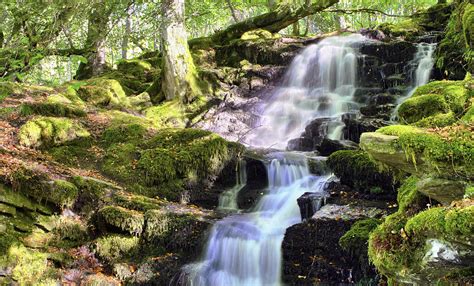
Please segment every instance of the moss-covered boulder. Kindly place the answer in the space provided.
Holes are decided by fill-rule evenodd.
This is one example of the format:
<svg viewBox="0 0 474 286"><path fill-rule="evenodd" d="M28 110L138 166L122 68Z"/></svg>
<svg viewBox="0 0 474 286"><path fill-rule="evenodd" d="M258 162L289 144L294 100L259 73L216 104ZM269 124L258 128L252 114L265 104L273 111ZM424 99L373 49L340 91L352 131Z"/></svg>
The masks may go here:
<svg viewBox="0 0 474 286"><path fill-rule="evenodd" d="M470 200L453 206L432 208L419 213L412 217L400 211L386 218L385 222L381 225L371 234L369 242L369 255L372 261L381 273L388 276L390 280L405 283L431 283L448 279L449 283L455 283L458 279L462 282L462 277L469 274L474 253L472 249L473 233L474 206Z"/></svg>
<svg viewBox="0 0 474 286"><path fill-rule="evenodd" d="M453 124L465 115L472 104L471 99L474 95L474 81L470 78L463 81L438 81L432 82L418 88L411 97L401 104L398 111L399 116L402 122L422 127L443 127Z"/></svg>
<svg viewBox="0 0 474 286"><path fill-rule="evenodd" d="M143 133L129 133L130 136L105 136L106 140L118 142L107 148L102 169L107 174L129 185L131 189L152 196L156 195L173 200L179 200L184 190L194 189L194 193L204 189L212 182L225 166L237 157L243 150L241 145L229 142L211 132L194 129L165 129L158 132L149 139L141 140Z"/></svg>
<svg viewBox="0 0 474 286"><path fill-rule="evenodd" d="M105 230L111 227L112 229L115 228L128 233L132 235L138 235L142 233L144 225L144 217L142 213L124 208L116 206L106 206L98 211L98 219L100 220L100 224L105 223L102 225L106 228L102 230Z"/></svg>
<svg viewBox="0 0 474 286"><path fill-rule="evenodd" d="M393 191L396 184L395 180L388 170L382 170L375 162L371 160L366 152L353 150L344 150L333 153L328 157L327 164L334 174L339 177L342 183L352 187L359 191L368 193L377 188L387 192Z"/></svg>
<svg viewBox="0 0 474 286"><path fill-rule="evenodd" d="M391 126L382 128L374 133L364 133L361 137L361 148L370 154L375 159L385 164L409 173L428 174L433 174L439 177L451 179L456 178L472 180L474 172L473 166L474 154L474 143L471 138L472 134L468 126L461 125L454 128L447 128L439 134L425 130L407 126Z"/></svg>
<svg viewBox="0 0 474 286"><path fill-rule="evenodd" d="M129 105L128 99L125 92L120 83L116 80L112 79L99 78L95 78L86 82L86 84L80 86L77 92L80 98L85 101L93 105L102 107L121 108L128 107Z"/></svg>
<svg viewBox="0 0 474 286"><path fill-rule="evenodd" d="M21 112L24 116L32 114L47 116L70 117L82 117L86 115L86 110L85 105L80 98L73 94L54 94L48 96L44 101L27 103L23 104Z"/></svg>
<svg viewBox="0 0 474 286"><path fill-rule="evenodd" d="M39 117L29 121L20 128L18 136L20 144L29 147L43 147L63 144L69 141L90 136L90 133L76 121L66 118L43 117Z"/></svg>
<svg viewBox="0 0 474 286"><path fill-rule="evenodd" d="M132 257L138 253L140 245L139 244L139 238L134 236L128 236L113 234L101 237L96 240L94 244L95 251L100 258L108 263L113 263L119 261L123 261Z"/></svg>

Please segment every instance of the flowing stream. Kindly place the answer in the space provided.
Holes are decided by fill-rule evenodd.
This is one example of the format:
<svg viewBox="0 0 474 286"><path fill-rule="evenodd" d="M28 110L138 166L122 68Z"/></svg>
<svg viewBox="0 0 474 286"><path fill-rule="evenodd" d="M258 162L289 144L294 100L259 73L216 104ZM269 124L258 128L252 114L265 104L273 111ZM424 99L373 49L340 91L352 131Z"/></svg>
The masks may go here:
<svg viewBox="0 0 474 286"><path fill-rule="evenodd" d="M279 151L268 154L266 164L268 179L268 187L264 195L250 211L231 215L217 222L212 228L202 260L196 263L187 265L183 270L186 286L236 286L281 285L281 246L287 227L302 221L296 199L307 192L323 192L330 175L316 176L310 174L305 155L300 153ZM357 52L353 47L356 42L367 41L362 35L355 35L328 38L306 48L292 62L281 85L262 108L261 126L247 137L250 146L285 150L289 140L298 137L311 120L320 117L330 118L328 137L336 139L341 139L343 125L340 119L343 113L357 110L358 106L353 100L357 79ZM244 179L239 177L239 183L233 188L223 193L219 205L220 209L237 210L236 196L245 183Z"/></svg>
<svg viewBox="0 0 474 286"><path fill-rule="evenodd" d="M418 87L427 84L430 78L431 73L434 65L434 60L433 55L436 48L436 44L424 43L418 43L417 46L417 51L411 63L416 66L414 73L414 79L411 87L405 96L401 97L397 100L397 106L393 111L391 117L391 121L397 121L398 114L398 110L401 104L406 100L411 97Z"/></svg>

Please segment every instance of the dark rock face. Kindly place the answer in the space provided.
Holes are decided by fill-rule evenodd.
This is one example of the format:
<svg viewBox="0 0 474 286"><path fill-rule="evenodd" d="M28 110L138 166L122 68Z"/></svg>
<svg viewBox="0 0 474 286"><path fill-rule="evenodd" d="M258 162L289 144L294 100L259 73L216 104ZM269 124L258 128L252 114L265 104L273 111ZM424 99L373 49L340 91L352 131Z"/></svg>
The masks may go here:
<svg viewBox="0 0 474 286"><path fill-rule="evenodd" d="M344 129L344 138L345 138L354 142L359 143L361 134L365 132L373 132L382 127L389 125L389 122L382 119L377 118L363 117L359 118L343 117L343 121L346 127Z"/></svg>
<svg viewBox="0 0 474 286"><path fill-rule="evenodd" d="M237 204L240 209L248 209L254 205L263 194L262 190L266 189L268 182L267 171L265 166L262 161L250 158L246 158L247 185L243 189L239 191L237 198Z"/></svg>
<svg viewBox="0 0 474 286"><path fill-rule="evenodd" d="M301 217L303 221L310 218L325 204L327 196L326 194L317 193L313 193L307 192L297 199L297 202L300 209Z"/></svg>
<svg viewBox="0 0 474 286"><path fill-rule="evenodd" d="M322 156L328 156L337 151L342 150L356 150L359 148L357 144L352 141L348 140L333 140L326 138L324 138L321 143L317 148L318 152L319 151Z"/></svg>
<svg viewBox="0 0 474 286"><path fill-rule="evenodd" d="M294 225L287 229L282 245L283 257L283 282L289 285L314 285L318 283L327 284L352 284L359 281L363 278L374 281L373 285L376 285L375 279L376 275L374 269L370 267L367 260L361 263L358 257L353 257L342 249L339 244L339 240L350 228L356 221L368 216L370 211L364 210L360 208L353 208L345 206L326 205L311 218L305 222Z"/></svg>

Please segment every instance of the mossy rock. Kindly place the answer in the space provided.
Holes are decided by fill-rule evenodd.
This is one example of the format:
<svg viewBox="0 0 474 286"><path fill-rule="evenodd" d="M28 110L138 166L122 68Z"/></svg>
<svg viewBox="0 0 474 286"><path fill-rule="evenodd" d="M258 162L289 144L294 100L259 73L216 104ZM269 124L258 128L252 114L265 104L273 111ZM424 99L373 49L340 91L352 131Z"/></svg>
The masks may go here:
<svg viewBox="0 0 474 286"><path fill-rule="evenodd" d="M438 81L432 82L420 87L414 92L413 96L401 104L398 112L401 119L404 122L422 127L443 127L453 124L466 113L471 99L474 95L473 81L469 78L463 81Z"/></svg>
<svg viewBox="0 0 474 286"><path fill-rule="evenodd" d="M456 283L456 279L462 279L462 271L469 270L469 265L457 262L472 258L473 252L469 245L472 243L474 230L474 206L469 202L462 202L456 206L432 208L421 212L411 217L400 211L386 218L385 222L381 225L371 234L369 242L369 256L379 271L393 280L399 282L424 283L440 281L447 281L451 283ZM453 274L458 274L449 278Z"/></svg>
<svg viewBox="0 0 474 286"><path fill-rule="evenodd" d="M128 236L111 234L97 239L94 244L97 255L102 259L109 263L123 261L132 257L138 253L140 245L139 244L139 238L134 236Z"/></svg>
<svg viewBox="0 0 474 286"><path fill-rule="evenodd" d="M77 198L79 193L78 188L72 183L64 180L58 179L55 180L50 178L47 174L32 169L24 168L20 168L13 173L11 177L11 181L13 188L13 190L39 202L47 202L61 209L64 208L71 207ZM50 213L51 211L46 208L42 209L37 206L34 209L43 212Z"/></svg>
<svg viewBox="0 0 474 286"><path fill-rule="evenodd" d="M474 172L473 166L474 154L474 144L471 137L473 135L468 127L460 125L455 128L446 128L443 136L417 128L402 126L392 126L379 129L376 133L364 133L361 137L361 148L367 152L375 159L385 164L409 173L430 174L443 178L458 178L466 180L472 180ZM390 135L395 134L399 136Z"/></svg>
<svg viewBox="0 0 474 286"><path fill-rule="evenodd" d="M408 40L414 40L418 36L422 34L424 30L417 22L411 19L407 19L396 23L384 23L378 26L377 29L382 31L386 35L392 37L402 37Z"/></svg>
<svg viewBox="0 0 474 286"><path fill-rule="evenodd" d="M106 129L102 135L102 140L105 145L109 145L117 143L138 143L144 140L144 138L147 133L147 128L141 124L134 123L132 124L123 124L110 127Z"/></svg>
<svg viewBox="0 0 474 286"><path fill-rule="evenodd" d="M2 264L6 264L6 266L11 268L11 276L14 281L21 285L54 285L58 283L57 278L57 271L49 265L48 260L49 254L41 251L29 249L19 244L10 247L8 251L0 260L4 260Z"/></svg>
<svg viewBox="0 0 474 286"><path fill-rule="evenodd" d="M243 34L242 35L240 39L248 41L249 40L262 40L273 39L278 38L278 35L275 35L268 31L263 29L257 29L249 31L248 31Z"/></svg>
<svg viewBox="0 0 474 286"><path fill-rule="evenodd" d="M122 207L116 206L106 206L99 210L98 214L99 220L106 223L106 229L110 226L116 228L121 231L126 232L132 235L139 235L142 233L144 225L144 218L143 214L137 211L127 209Z"/></svg>
<svg viewBox="0 0 474 286"><path fill-rule="evenodd" d="M135 192L152 196L157 196L178 201L184 188L205 184L217 176L225 166L243 150L241 145L229 142L210 132L196 129L163 129L150 138L141 142L132 136L120 137L125 143L116 143L107 148L101 169L107 174L127 184L129 189Z"/></svg>
<svg viewBox="0 0 474 286"><path fill-rule="evenodd" d="M370 233L382 222L378 219L372 218L361 220L352 225L350 230L345 233L339 240L339 245L346 251L353 254L353 255L361 257L361 256L366 257L367 255L367 246Z"/></svg>
<svg viewBox="0 0 474 286"><path fill-rule="evenodd" d="M334 153L329 156L327 162L328 167L339 177L342 183L352 187L359 191L368 193L373 187L381 187L386 192L392 191L396 183L392 175L388 171L384 171L373 161L369 157L367 153L363 151L347 150L342 150Z"/></svg>
<svg viewBox="0 0 474 286"><path fill-rule="evenodd" d="M131 59L129 60L122 60L118 62L117 67L118 71L124 74L129 74L139 79L150 82L154 79L155 75L159 73L159 70L155 70L150 62L145 60L137 59Z"/></svg>
<svg viewBox="0 0 474 286"><path fill-rule="evenodd" d="M103 107L120 108L124 108L129 106L128 99L124 90L121 84L117 80L101 78L95 78L88 81L86 85L81 85L77 92L80 98L85 101L95 106Z"/></svg>
<svg viewBox="0 0 474 286"><path fill-rule="evenodd" d="M29 147L44 147L64 144L64 143L80 138L89 137L90 133L77 122L67 118L43 117L39 117L29 121L20 128L18 136L20 144Z"/></svg>

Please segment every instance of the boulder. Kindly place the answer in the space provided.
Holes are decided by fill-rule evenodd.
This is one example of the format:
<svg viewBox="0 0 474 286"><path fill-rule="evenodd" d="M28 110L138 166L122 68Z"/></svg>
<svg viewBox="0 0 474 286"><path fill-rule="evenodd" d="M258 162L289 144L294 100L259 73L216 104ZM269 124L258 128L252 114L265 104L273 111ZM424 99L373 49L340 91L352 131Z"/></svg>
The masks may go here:
<svg viewBox="0 0 474 286"><path fill-rule="evenodd" d="M297 199L298 207L299 205L302 220L304 221L307 219L311 218L314 214L316 212L326 203L326 199L329 195L325 193L315 193L307 192Z"/></svg>
<svg viewBox="0 0 474 286"><path fill-rule="evenodd" d="M345 127L343 131L344 137L348 140L358 143L360 142L360 137L362 133L369 132L373 132L382 127L389 125L390 123L382 119L376 118L365 117L356 118L344 115L343 120ZM362 108L361 111L362 113Z"/></svg>
<svg viewBox="0 0 474 286"><path fill-rule="evenodd" d="M357 143L354 142L349 140L334 140L326 138L324 138L321 143L317 148L317 149L323 157L324 156L328 156L337 151L342 150L356 150L359 148Z"/></svg>
<svg viewBox="0 0 474 286"><path fill-rule="evenodd" d="M325 205L305 222L294 225L287 229L282 245L283 263L283 282L290 285L314 285L315 280L323 284L352 284L364 278L375 278L376 275L374 269L370 267L367 260L363 266L357 257L353 257L341 248L338 240L350 229L352 224L361 219L377 216L381 214L379 210L372 208L353 207L349 206Z"/></svg>
<svg viewBox="0 0 474 286"><path fill-rule="evenodd" d="M462 181L456 181L431 177L427 177L420 180L417 184L418 191L429 197L433 198L444 205L449 205L453 201L462 199L464 195L467 184Z"/></svg>

